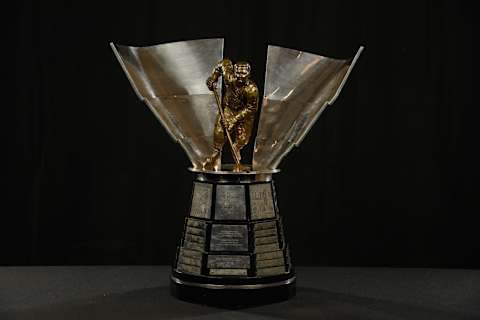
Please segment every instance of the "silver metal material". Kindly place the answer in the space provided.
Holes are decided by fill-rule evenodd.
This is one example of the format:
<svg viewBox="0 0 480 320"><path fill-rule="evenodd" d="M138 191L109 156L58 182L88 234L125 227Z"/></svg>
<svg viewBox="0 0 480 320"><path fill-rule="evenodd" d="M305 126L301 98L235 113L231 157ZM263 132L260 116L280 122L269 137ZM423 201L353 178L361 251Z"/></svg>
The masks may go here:
<svg viewBox="0 0 480 320"><path fill-rule="evenodd" d="M254 238L255 247L256 246L268 244L277 244L278 246L278 235L274 235L270 236L260 237Z"/></svg>
<svg viewBox="0 0 480 320"><path fill-rule="evenodd" d="M286 273L285 267L283 266L276 266L274 267L269 267L261 268L257 268L257 276L270 276L277 275L281 274Z"/></svg>
<svg viewBox="0 0 480 320"><path fill-rule="evenodd" d="M246 218L245 191L245 187L242 185L217 185L216 195L215 210L215 220L245 220Z"/></svg>
<svg viewBox="0 0 480 320"><path fill-rule="evenodd" d="M266 182L272 181L272 175L270 174L255 174L257 175L245 176L246 175L241 176L237 176L235 182L238 183L264 182ZM198 181L206 182L210 182L212 181L212 177L217 178L213 181L220 183L225 183L232 182L232 179L229 179L225 178L229 175L217 176L210 176L208 173L204 174L199 173L196 177Z"/></svg>
<svg viewBox="0 0 480 320"><path fill-rule="evenodd" d="M261 268L276 267L280 266L284 268L285 268L285 262L283 258L282 256L282 258L263 260L258 260L256 263L257 268Z"/></svg>
<svg viewBox="0 0 480 320"><path fill-rule="evenodd" d="M212 225L211 235L210 250L213 251L231 251L235 252L240 251L248 251L248 232L247 225L234 225L216 224Z"/></svg>
<svg viewBox="0 0 480 320"><path fill-rule="evenodd" d="M256 230L254 231L255 237L259 237L276 236L277 234L277 229L275 225L273 228L269 229Z"/></svg>
<svg viewBox="0 0 480 320"><path fill-rule="evenodd" d="M215 97L205 84L205 80L210 76L212 68L223 58L223 39L204 39L170 43L147 47L135 47L110 44L138 97L146 104L160 121L174 140L181 144L196 171L201 171L206 159L214 153L213 142L213 134L217 112ZM274 46L268 47L264 95L257 136L255 142L252 167L254 171L276 169L282 159L294 146L298 146L327 105L332 104L338 96L363 47L359 49L355 57L350 60L334 59L300 51Z"/></svg>
<svg viewBox="0 0 480 320"><path fill-rule="evenodd" d="M361 46L353 59L346 60L334 59L300 51L274 46L268 46L264 94L257 136L255 142L253 158L253 170L273 169L277 168L283 158L294 146L298 146L325 108L336 100L363 48Z"/></svg>
<svg viewBox="0 0 480 320"><path fill-rule="evenodd" d="M184 264L194 266L201 267L202 263L202 262L201 258L195 258L182 255L180 255L178 259L178 263L180 264Z"/></svg>
<svg viewBox="0 0 480 320"><path fill-rule="evenodd" d="M185 240L184 244L183 244L185 248L193 250L202 251L204 251L204 245L205 244L201 243L192 242Z"/></svg>
<svg viewBox="0 0 480 320"><path fill-rule="evenodd" d="M206 224L204 221L196 220L191 218L187 218L187 223L184 242L183 247L181 253L187 255L191 257L199 257L199 252L204 251L205 244ZM196 232L191 232L192 230L196 230Z"/></svg>
<svg viewBox="0 0 480 320"><path fill-rule="evenodd" d="M203 256L201 252L190 250L184 248L180 248L178 257L177 266L177 270L195 274L200 274L201 270Z"/></svg>
<svg viewBox="0 0 480 320"><path fill-rule="evenodd" d="M196 177L197 181L216 183L225 183L234 181L237 183L266 182L272 181L272 174L280 172L279 169L272 170L252 171L244 171L236 172L232 171L234 166L224 165L225 171L201 170L189 168L190 171L196 173Z"/></svg>
<svg viewBox="0 0 480 320"><path fill-rule="evenodd" d="M257 263L259 261L275 259L283 259L283 250L277 250L277 251L261 253L257 253L256 255L256 259Z"/></svg>
<svg viewBox="0 0 480 320"><path fill-rule="evenodd" d="M272 191L270 182L265 184L251 184L249 188L250 194L251 218L253 220L271 218L275 216L275 214Z"/></svg>
<svg viewBox="0 0 480 320"><path fill-rule="evenodd" d="M254 225L254 231L264 230L267 229L276 228L276 222L274 221L270 221L266 222L262 222L256 223Z"/></svg>
<svg viewBox="0 0 480 320"><path fill-rule="evenodd" d="M205 241L205 240L204 236L200 236L192 234L186 233L184 237L185 241L188 241L201 244L203 245Z"/></svg>
<svg viewBox="0 0 480 320"><path fill-rule="evenodd" d="M207 173L217 175L236 175L245 176L260 175L271 174L280 172L280 169L271 169L253 170L249 170L241 171L237 172L233 171L233 165L229 164L226 164L221 167L226 170L216 170L218 171L211 170L207 170L192 168L187 169L192 172L199 173Z"/></svg>
<svg viewBox="0 0 480 320"><path fill-rule="evenodd" d="M204 218L210 218L211 209L212 189L212 184L194 182L194 188L190 215L195 217Z"/></svg>
<svg viewBox="0 0 480 320"><path fill-rule="evenodd" d="M262 245L255 245L255 249L254 249L256 253L272 252L278 250L279 250L279 246L278 242L276 243L274 243Z"/></svg>
<svg viewBox="0 0 480 320"><path fill-rule="evenodd" d="M209 275L218 276L247 276L248 274L248 270L246 269L221 269L211 268L213 269L209 269Z"/></svg>
<svg viewBox="0 0 480 320"><path fill-rule="evenodd" d="M240 289L259 289L287 285L294 282L297 278L294 276L286 280L271 283L259 284L249 284L237 285L215 284L203 283L193 282L181 280L176 277L172 275L171 277L172 281L176 283L181 285L185 285L197 287L201 287L209 289L233 289L231 290Z"/></svg>
<svg viewBox="0 0 480 320"><path fill-rule="evenodd" d="M197 40L176 42L147 47L136 47L117 45L111 43L111 47L129 80L138 97L145 102L175 141L179 142L187 154L194 168L199 169L206 158L214 152L213 145L213 131L217 113L215 98L205 84L205 80L211 73L212 68L223 58L223 39L203 39Z"/></svg>
<svg viewBox="0 0 480 320"><path fill-rule="evenodd" d="M185 228L185 233L195 235L204 237L205 235L205 231L204 229L192 227L187 225L186 230Z"/></svg>
<svg viewBox="0 0 480 320"><path fill-rule="evenodd" d="M199 275L201 274L201 267L197 266L190 265L188 264L178 263L177 268L178 271L180 272L192 274Z"/></svg>
<svg viewBox="0 0 480 320"><path fill-rule="evenodd" d="M202 253L197 251L189 250L184 248L180 248L179 252L179 256L186 256L192 258L198 259L202 259Z"/></svg>
<svg viewBox="0 0 480 320"><path fill-rule="evenodd" d="M198 220L189 218L187 218L187 226L189 227L196 228L204 230L206 229L206 223L203 221Z"/></svg>
<svg viewBox="0 0 480 320"><path fill-rule="evenodd" d="M250 256L246 255L209 255L207 265L208 268L219 269L246 269L250 268Z"/></svg>

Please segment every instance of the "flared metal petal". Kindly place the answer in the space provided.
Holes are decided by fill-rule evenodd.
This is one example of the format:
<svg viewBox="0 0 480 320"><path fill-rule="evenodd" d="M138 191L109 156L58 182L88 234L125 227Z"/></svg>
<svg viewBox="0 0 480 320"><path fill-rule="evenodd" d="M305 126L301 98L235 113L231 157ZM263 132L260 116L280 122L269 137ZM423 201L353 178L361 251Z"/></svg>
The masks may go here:
<svg viewBox="0 0 480 320"><path fill-rule="evenodd" d="M269 45L267 53L267 61L263 102L253 156L253 170L273 169L277 168L282 159L294 146L298 146L325 108L336 100L347 78L364 47L359 48L354 58L346 60L334 59L300 51Z"/></svg>
<svg viewBox="0 0 480 320"><path fill-rule="evenodd" d="M201 168L205 158L213 154L213 132L217 111L217 107L213 93L209 91L205 83L213 68L223 57L224 39L204 39L169 43L146 47L135 47L110 44L113 50L137 95L152 111L175 141L180 142L195 169Z"/></svg>

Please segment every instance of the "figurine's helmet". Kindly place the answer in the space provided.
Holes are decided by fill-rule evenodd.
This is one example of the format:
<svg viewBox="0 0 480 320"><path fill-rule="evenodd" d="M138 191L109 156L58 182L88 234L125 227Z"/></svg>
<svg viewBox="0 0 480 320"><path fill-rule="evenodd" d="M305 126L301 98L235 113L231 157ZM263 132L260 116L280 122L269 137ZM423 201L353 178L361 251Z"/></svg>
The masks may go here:
<svg viewBox="0 0 480 320"><path fill-rule="evenodd" d="M234 66L234 70L236 78L240 80L244 80L250 76L250 66L248 62L236 62Z"/></svg>

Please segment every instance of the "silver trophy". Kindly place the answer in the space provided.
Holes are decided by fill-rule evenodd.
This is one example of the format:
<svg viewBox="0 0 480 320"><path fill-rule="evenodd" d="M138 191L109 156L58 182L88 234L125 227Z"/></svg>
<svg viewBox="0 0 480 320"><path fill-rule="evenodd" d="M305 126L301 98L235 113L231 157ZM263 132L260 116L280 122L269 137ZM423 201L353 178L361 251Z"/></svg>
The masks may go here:
<svg viewBox="0 0 480 320"><path fill-rule="evenodd" d="M236 306L285 300L295 295L295 276L277 202L273 178L281 161L294 146L298 146L325 108L336 100L363 48L360 47L353 59L336 59L276 46L268 46L264 90L254 147L252 163L242 163L242 149L252 138L253 124L259 103L257 86L250 78L250 65L245 62L233 62L223 56L224 39L204 39L163 44L146 47L135 47L110 44L137 96L151 109L173 139L183 147L192 164L190 170L194 175L192 200L184 225L183 233L172 268L171 281L171 292L180 299L210 304ZM234 160L234 164L221 164L222 149L229 149Z"/></svg>

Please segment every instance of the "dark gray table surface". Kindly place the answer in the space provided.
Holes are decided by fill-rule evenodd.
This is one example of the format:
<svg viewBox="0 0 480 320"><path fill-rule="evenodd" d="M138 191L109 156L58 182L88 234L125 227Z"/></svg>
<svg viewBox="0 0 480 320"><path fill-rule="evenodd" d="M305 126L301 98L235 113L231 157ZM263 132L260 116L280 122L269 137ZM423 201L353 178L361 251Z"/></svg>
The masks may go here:
<svg viewBox="0 0 480 320"><path fill-rule="evenodd" d="M458 270L407 268L349 268L297 267L297 296L286 302L237 310L228 310L187 303L175 299L169 295L169 267L163 266L70 266L66 267L0 267L0 320L15 319L242 319L432 319L480 319L480 270Z"/></svg>

